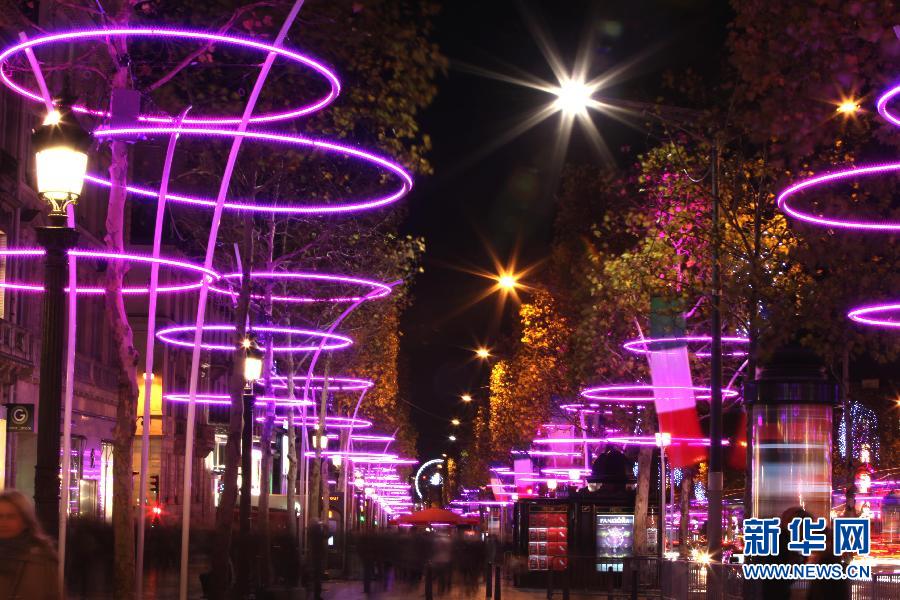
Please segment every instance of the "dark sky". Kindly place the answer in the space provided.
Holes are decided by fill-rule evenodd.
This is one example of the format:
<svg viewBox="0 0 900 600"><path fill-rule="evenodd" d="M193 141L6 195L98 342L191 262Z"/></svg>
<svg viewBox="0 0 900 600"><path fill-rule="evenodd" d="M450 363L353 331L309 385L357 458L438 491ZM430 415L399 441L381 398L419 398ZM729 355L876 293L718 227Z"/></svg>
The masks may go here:
<svg viewBox="0 0 900 600"><path fill-rule="evenodd" d="M572 66L580 40L591 37L592 76L642 55L640 62L626 71L628 78L603 93L629 99L651 99L658 93L660 77L667 70L715 71L722 60L728 7L724 0L563 0L523 3L506 0L447 0L436 24L435 40L451 63L448 75L440 80L438 97L423 117L423 129L432 136L434 176L420 177L410 199L406 231L426 238L425 272L419 275L412 289L414 302L402 322L403 398L413 404L411 415L419 433L419 458L425 460L449 451L450 417L471 418L458 397L468 391L479 401L486 401L487 366L473 358L472 347L492 343L509 333L515 306L508 305L502 318L498 318L495 295L467 309L462 309L492 284L459 268L493 271L489 247L505 264L517 247L519 266L532 264L546 255L553 235L555 172L550 157L558 121L553 118L493 152L484 150L528 113L553 100L546 94L471 74L468 65L513 75L518 69L552 82L553 76L527 24L528 14L560 51L564 64ZM593 119L620 165L630 158L618 149L626 145L640 152L647 136L599 115ZM600 162L600 156L575 129L566 159L571 162Z"/></svg>

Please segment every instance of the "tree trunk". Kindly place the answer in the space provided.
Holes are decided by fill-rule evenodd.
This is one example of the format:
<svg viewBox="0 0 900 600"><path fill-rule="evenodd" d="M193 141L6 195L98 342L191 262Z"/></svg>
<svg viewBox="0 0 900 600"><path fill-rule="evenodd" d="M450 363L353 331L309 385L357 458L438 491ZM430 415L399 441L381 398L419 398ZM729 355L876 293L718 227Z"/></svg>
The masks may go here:
<svg viewBox="0 0 900 600"><path fill-rule="evenodd" d="M689 541L689 523L690 519L689 512L691 495L693 490L694 468L688 467L682 469L681 493L680 504L681 516L679 524L680 547L679 549L682 558L688 558L690 554Z"/></svg>
<svg viewBox="0 0 900 600"><path fill-rule="evenodd" d="M275 420L275 404L270 402L266 404L264 421L260 441L262 457L260 483L260 494L258 502L258 519L262 557L261 564L261 581L263 588L267 588L270 582L271 566L271 535L269 513L269 504L273 466L272 440ZM266 396L273 396L271 376L274 361L273 340L271 335L266 346L263 377ZM275 224L274 214L269 220L266 238L267 243L266 270L271 272L273 268ZM264 321L267 326L273 326L272 311L272 289L270 283L266 288L264 300Z"/></svg>
<svg viewBox="0 0 900 600"><path fill-rule="evenodd" d="M106 315L112 334L119 368L118 399L114 437L113 527L114 531L114 597L127 600L134 596L135 545L135 525L132 465L133 444L136 427L136 407L138 394L137 371L138 353L134 347L133 336L121 292L123 279L128 267L122 261L109 261L106 277ZM128 162L128 146L123 142L112 142L109 172L111 183L107 210L105 244L112 252L124 252L125 209ZM127 68L119 68L113 79L113 89L127 87L130 82Z"/></svg>
<svg viewBox="0 0 900 600"><path fill-rule="evenodd" d="M288 530L292 540L297 540L297 525L294 507L296 500L297 470L298 463L297 454L296 434L294 420L294 410L288 410L288 452L287 461L288 461L286 498ZM288 398L293 399L295 394L294 381L295 368L292 353L288 353L287 364L287 371L288 375L287 386Z"/></svg>
<svg viewBox="0 0 900 600"><path fill-rule="evenodd" d="M233 579L230 566L230 552L233 533L234 514L238 493L237 477L241 451L241 433L243 422L243 391L245 385L242 362L236 358L233 362L229 385L231 401L229 415L229 422L225 452L225 471L223 475L223 490L217 510L212 561L212 588L211 592L213 600L224 600L227 594L229 584ZM235 313L235 346L240 345L246 335L246 325L250 299L250 272L252 264L252 228L247 216L244 221L244 256L241 283Z"/></svg>
<svg viewBox="0 0 900 600"><path fill-rule="evenodd" d="M641 445L639 450L638 459L638 480L636 492L633 549L634 554L639 556L648 554L647 533L647 521L649 492L652 468L653 447Z"/></svg>

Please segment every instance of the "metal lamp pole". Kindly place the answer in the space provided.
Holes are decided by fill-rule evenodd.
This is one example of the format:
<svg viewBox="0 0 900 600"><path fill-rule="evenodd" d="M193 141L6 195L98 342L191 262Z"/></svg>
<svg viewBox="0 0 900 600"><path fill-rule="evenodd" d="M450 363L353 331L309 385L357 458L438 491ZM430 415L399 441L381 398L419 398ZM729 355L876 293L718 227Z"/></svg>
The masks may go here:
<svg viewBox="0 0 900 600"><path fill-rule="evenodd" d="M67 253L78 242L78 232L67 226L66 208L76 202L81 193L87 162L87 153L92 141L90 134L80 126L68 106L49 113L42 126L34 131L32 139L36 167L38 192L51 208L47 226L37 228L38 243L46 250L44 282L42 335L36 464L35 468L34 499L39 519L46 530L55 536L59 527L61 400L63 389L65 357L64 345L66 305Z"/></svg>
<svg viewBox="0 0 900 600"><path fill-rule="evenodd" d="M252 478L252 448L254 401L254 383L261 377L262 369L262 353L252 338L248 337L243 341L242 348L244 355L244 375L246 383L243 395L243 420L241 436L241 482L239 512L239 521L241 545L241 558L238 574L238 588L240 592L246 594L249 590L249 566L252 561L250 553L251 488Z"/></svg>
<svg viewBox="0 0 900 600"><path fill-rule="evenodd" d="M708 477L708 520L707 524L708 554L712 561L721 561L722 515L722 495L723 491L722 408L721 293L719 255L720 251L719 206L719 141L717 136L713 141L711 153L712 235L712 295L711 327L712 331L711 359L710 444L710 457Z"/></svg>

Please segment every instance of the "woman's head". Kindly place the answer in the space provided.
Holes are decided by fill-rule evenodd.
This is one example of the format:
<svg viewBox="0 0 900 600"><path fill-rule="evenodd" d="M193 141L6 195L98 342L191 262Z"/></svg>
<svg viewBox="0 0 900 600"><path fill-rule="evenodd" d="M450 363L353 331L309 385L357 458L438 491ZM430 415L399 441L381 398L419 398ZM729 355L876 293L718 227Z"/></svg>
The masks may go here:
<svg viewBox="0 0 900 600"><path fill-rule="evenodd" d="M0 539L16 538L26 532L37 539L43 537L43 532L37 520L32 502L21 492L14 490L7 490L0 493Z"/></svg>

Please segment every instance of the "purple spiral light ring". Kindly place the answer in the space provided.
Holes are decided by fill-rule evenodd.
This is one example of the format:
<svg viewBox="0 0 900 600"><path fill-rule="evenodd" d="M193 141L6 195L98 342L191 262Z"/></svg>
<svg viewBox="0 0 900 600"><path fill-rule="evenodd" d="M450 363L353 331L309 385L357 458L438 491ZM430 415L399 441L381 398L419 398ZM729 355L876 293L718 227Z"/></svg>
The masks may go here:
<svg viewBox="0 0 900 600"><path fill-rule="evenodd" d="M628 341L622 346L627 350L634 353L643 354L648 354L653 350L649 347L656 344L675 343L710 343L712 340L711 336L678 336L676 337L646 338ZM727 336L722 338L722 342L728 344L749 344L749 338L738 336ZM746 356L746 351L736 351L723 354L725 356ZM704 351L693 353L699 357L708 357L711 353Z"/></svg>
<svg viewBox="0 0 900 600"><path fill-rule="evenodd" d="M132 37L175 38L203 41L252 49L267 53L273 53L283 58L310 68L325 78L330 88L327 94L311 103L288 111L266 113L253 116L249 119L249 123L264 123L296 118L316 112L331 103L340 94L340 83L336 75L319 61L292 50L245 38L198 31L151 28L117 28L63 32L37 37L12 46L0 53L0 79L13 91L38 103L45 102L41 95L18 84L11 79L6 68L11 57L27 49L59 42L68 42L98 38L102 40L112 37ZM195 116L182 119L185 125L236 125L242 122L240 117ZM174 117L158 115L139 115L139 120L144 122L166 124L176 122ZM109 112L77 105L72 107L74 111L99 117L109 117Z"/></svg>
<svg viewBox="0 0 900 600"><path fill-rule="evenodd" d="M259 333L266 333L305 336L311 338L330 340L320 347L324 350L336 350L348 347L353 343L351 339L343 335L289 327L263 326L256 326L252 330ZM174 336L181 334L190 334L191 339L196 329L195 325L168 327L157 332L157 338L168 344L190 349L194 347L193 342L180 339ZM309 352L314 351L319 348L319 343L310 345L288 346L273 346L272 350L276 353L286 353ZM203 325L203 332L235 332L235 326L227 324ZM213 350L233 352L237 348L232 344L220 344L202 343L201 348L208 350ZM265 351L265 347L260 349Z"/></svg>
<svg viewBox="0 0 900 600"><path fill-rule="evenodd" d="M187 283L162 285L157 288L158 293L174 293L194 290L200 287L203 280L212 281L219 278L219 274L212 270L185 260L139 254L110 252L91 249L71 249L68 254L77 258L127 262L134 263L156 264L183 271L200 274L199 280ZM35 258L45 256L45 250L41 248L13 248L9 249L0 249L0 258ZM0 280L0 289L7 289L13 291L44 292L43 284L21 283ZM105 287L78 286L75 293L87 295L104 295L107 291ZM149 287L126 286L120 291L125 295L149 295ZM65 291L69 291L68 286Z"/></svg>
<svg viewBox="0 0 900 600"><path fill-rule="evenodd" d="M258 403L272 403L278 406L314 406L315 402L311 400L294 399L266 396L255 396L254 401ZM195 401L200 404L225 406L232 403L231 395L223 394L198 394ZM165 400L178 403L190 403L189 393L172 393L162 396Z"/></svg>
<svg viewBox="0 0 900 600"><path fill-rule="evenodd" d="M711 394L710 388L693 386L656 386L649 384L631 384L627 385L617 385L597 386L585 389L580 393L582 397L600 402L656 402L655 391L693 391L698 399L709 399ZM724 387L721 391L724 399L738 396L738 392ZM646 395L630 395L633 393L646 392Z"/></svg>
<svg viewBox="0 0 900 600"><path fill-rule="evenodd" d="M879 97L876 103L876 107L879 114L893 125L900 127L900 118L899 118L889 111L887 106L890 101L900 93L900 85L897 85L886 92Z"/></svg>
<svg viewBox="0 0 900 600"><path fill-rule="evenodd" d="M270 301L277 303L316 303L320 302L333 303L344 303L383 298L391 294L391 287L385 284L371 280L343 275L299 272L251 272L250 279L268 279L286 281L292 280L317 283L322 282L368 287L369 292L356 296L317 297L311 296L292 296L272 295ZM209 290L236 297L238 292L210 285ZM240 273L228 273L222 275L221 280L239 279L244 275ZM251 298L258 300L267 299L263 295L251 294Z"/></svg>
<svg viewBox="0 0 900 600"><path fill-rule="evenodd" d="M333 416L325 415L325 429L333 428L337 429L350 428L355 428L364 429L372 427L373 422L367 419L338 416ZM294 427L301 427L305 425L309 427L316 427L319 423L319 418L314 416L308 416L304 419L301 415L294 418ZM282 427L287 427L289 421L284 417L276 417L276 422ZM255 419L259 422L264 422L266 417L262 416Z"/></svg>
<svg viewBox="0 0 900 600"><path fill-rule="evenodd" d="M388 171L400 179L401 183L396 190L386 195L354 201L348 200L329 205L263 204L248 201L224 202L225 209L280 214L330 214L372 209L390 204L405 196L413 187L412 177L397 163L365 150L325 140L270 132L240 131L225 129L196 127L189 129L167 126L147 128L143 127L101 129L92 133L96 137L112 137L142 135L178 134L217 137L233 137L298 146L342 155L375 165ZM216 205L215 199L209 198L168 193L166 197L168 201L211 208ZM158 198L158 190L151 190L134 186L125 186L129 192L154 199ZM86 175L84 180L108 187L110 182L92 175Z"/></svg>
<svg viewBox="0 0 900 600"><path fill-rule="evenodd" d="M900 313L900 303L891 303L866 306L853 309L848 313L848 317L852 320L862 324L882 327L895 328L900 328L900 321L887 318L873 318L873 315L891 314L895 312Z"/></svg>
<svg viewBox="0 0 900 600"><path fill-rule="evenodd" d="M820 185L855 177L875 175L900 171L900 162L896 162L857 167L823 174L799 182L782 191L777 198L777 204L780 209L794 218L814 225L837 228L887 232L895 232L900 231L900 221L861 221L831 218L800 211L788 204L787 200L795 194L808 188Z"/></svg>
<svg viewBox="0 0 900 600"><path fill-rule="evenodd" d="M370 380L346 377L334 377L328 376L328 387L330 391L338 391L342 392L367 390L374 386L374 382ZM287 376L272 376L273 387L277 389L287 389ZM311 390L323 390L324 384L314 382L324 382L324 376L313 376L309 388ZM293 378L295 382L306 382L308 378L304 375L297 375Z"/></svg>

